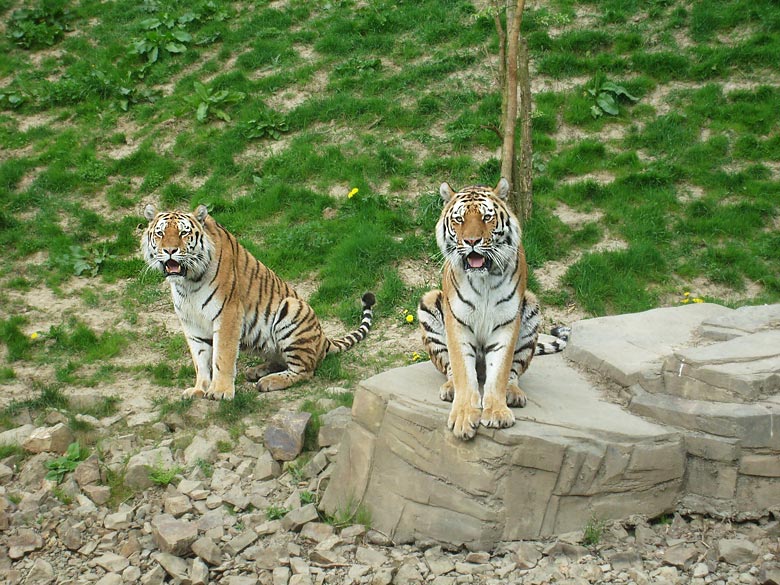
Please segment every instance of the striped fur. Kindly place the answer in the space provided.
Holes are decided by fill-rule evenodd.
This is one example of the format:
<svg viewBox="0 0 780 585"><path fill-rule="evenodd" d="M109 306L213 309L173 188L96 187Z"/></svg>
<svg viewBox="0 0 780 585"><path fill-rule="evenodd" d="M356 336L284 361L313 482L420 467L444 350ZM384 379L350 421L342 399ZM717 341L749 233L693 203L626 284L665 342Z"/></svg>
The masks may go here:
<svg viewBox="0 0 780 585"><path fill-rule="evenodd" d="M510 184L502 177L495 189L482 186L470 186L455 193L447 183L441 185L440 192L445 204L436 227L437 242L444 257L442 289L430 291L422 297L418 310L424 346L432 362L447 378L440 391L441 399L453 402L447 425L457 437L466 440L474 436L479 423L492 429L513 426L515 419L509 406L525 406L527 399L518 384L518 378L528 368L534 355L562 350L566 346L567 328L554 329L557 339L550 343L539 343L540 311L536 297L527 288L527 270L519 223L505 202Z"/></svg>
<svg viewBox="0 0 780 585"><path fill-rule="evenodd" d="M182 325L196 370L196 384L183 392L185 396L203 396L216 399L233 399L235 391L236 366L239 349L259 352L267 361L267 367L252 368L247 374L248 379L257 381L257 389L264 392L284 389L297 382L309 379L326 354L347 350L365 338L371 326L375 299L373 293L365 293L362 298L363 314L358 329L338 339L327 339L312 308L286 283L239 244L236 238L209 216L205 206L200 206L194 213L158 212L150 205L143 211L149 224L141 239L143 257L149 267L164 273L170 285L175 311Z"/></svg>

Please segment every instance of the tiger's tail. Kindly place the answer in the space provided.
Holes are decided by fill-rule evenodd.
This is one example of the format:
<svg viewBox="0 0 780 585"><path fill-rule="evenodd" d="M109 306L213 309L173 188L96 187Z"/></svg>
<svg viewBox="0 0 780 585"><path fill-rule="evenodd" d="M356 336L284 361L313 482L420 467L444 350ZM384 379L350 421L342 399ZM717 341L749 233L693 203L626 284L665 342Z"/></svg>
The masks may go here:
<svg viewBox="0 0 780 585"><path fill-rule="evenodd" d="M334 339L327 339L326 354L337 353L348 350L365 338L370 329L372 324L373 312L372 308L376 301L374 293L366 292L362 297L362 317L360 325L357 329L342 337Z"/></svg>
<svg viewBox="0 0 780 585"><path fill-rule="evenodd" d="M556 353L561 351L566 347L571 331L570 327L562 326L552 328L549 334L557 338L549 342L543 341L537 341L535 352L535 355L540 355Z"/></svg>

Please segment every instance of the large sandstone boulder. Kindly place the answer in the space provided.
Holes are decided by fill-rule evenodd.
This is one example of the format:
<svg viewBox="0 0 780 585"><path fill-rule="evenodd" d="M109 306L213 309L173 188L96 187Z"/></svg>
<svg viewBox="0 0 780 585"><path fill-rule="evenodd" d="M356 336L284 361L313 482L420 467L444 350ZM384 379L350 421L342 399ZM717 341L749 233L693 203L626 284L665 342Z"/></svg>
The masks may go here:
<svg viewBox="0 0 780 585"><path fill-rule="evenodd" d="M459 441L445 428L450 404L439 401L438 390L444 378L428 363L391 370L364 381L355 396L351 422L344 433L340 454L320 506L330 514L364 507L372 516L372 526L398 542L428 540L475 549L490 548L500 541L539 538L585 528L593 519L615 519L637 514L653 517L681 506L726 517L755 517L780 508L780 391L778 387L780 310L776 307L734 310L711 304L699 304L582 321L574 324L571 342L563 354L537 357L520 382L530 399L525 409L513 409L518 422L512 428L499 430L480 428L473 441Z"/></svg>

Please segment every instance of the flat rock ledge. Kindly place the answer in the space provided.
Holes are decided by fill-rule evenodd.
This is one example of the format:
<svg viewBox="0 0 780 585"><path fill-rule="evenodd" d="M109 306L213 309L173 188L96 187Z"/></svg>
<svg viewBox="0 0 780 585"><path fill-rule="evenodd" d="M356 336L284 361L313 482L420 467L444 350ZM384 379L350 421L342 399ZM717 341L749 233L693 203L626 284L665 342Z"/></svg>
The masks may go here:
<svg viewBox="0 0 780 585"><path fill-rule="evenodd" d="M462 443L445 428L450 405L439 400L437 391L444 378L427 362L385 372L364 381L356 394L350 423L321 506L328 513L364 507L371 513L372 525L397 543L428 542L487 551L503 541L544 538L586 528L589 523L641 515L650 518L678 509L736 519L758 518L780 508L780 305L731 309L712 304L696 304L632 314L584 320L574 324L571 342L563 354L537 357L521 381L530 401L524 409L513 409L518 422L511 429L495 430L480 428L474 440Z"/></svg>

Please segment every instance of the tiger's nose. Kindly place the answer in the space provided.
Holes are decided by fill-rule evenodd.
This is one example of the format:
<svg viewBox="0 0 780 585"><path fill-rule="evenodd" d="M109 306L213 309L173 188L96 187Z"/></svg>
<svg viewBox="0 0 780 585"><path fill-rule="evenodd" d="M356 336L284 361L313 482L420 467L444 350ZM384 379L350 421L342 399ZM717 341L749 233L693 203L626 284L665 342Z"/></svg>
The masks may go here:
<svg viewBox="0 0 780 585"><path fill-rule="evenodd" d="M480 243L482 239L483 238L464 238L464 242L472 247L473 247Z"/></svg>
<svg viewBox="0 0 780 585"><path fill-rule="evenodd" d="M170 256L172 256L178 252L178 248L163 248L163 252L169 255Z"/></svg>

